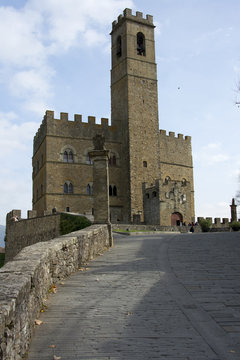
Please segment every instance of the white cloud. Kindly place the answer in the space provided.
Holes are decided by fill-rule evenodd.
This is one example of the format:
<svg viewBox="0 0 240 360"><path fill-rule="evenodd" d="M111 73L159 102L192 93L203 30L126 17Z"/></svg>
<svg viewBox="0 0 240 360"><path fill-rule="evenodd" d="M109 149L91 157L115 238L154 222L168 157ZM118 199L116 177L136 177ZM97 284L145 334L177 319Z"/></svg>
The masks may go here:
<svg viewBox="0 0 240 360"><path fill-rule="evenodd" d="M11 163L11 165L18 167L18 161L26 150L29 151L29 144L31 152L32 140L33 136L38 128L39 124L34 122L29 122L19 123L19 119L17 115L12 112L8 113L0 113L0 121L1 125L0 130L0 141L2 148L7 150L0 152L0 156L2 167L7 166ZM7 151L7 156L5 155Z"/></svg>
<svg viewBox="0 0 240 360"><path fill-rule="evenodd" d="M27 66L39 66L45 62L46 57L45 48L39 36L41 23L42 19L41 14L24 9L25 10L17 10L11 7L0 7L0 46L2 50L0 54L0 61L3 65L8 66L26 67Z"/></svg>
<svg viewBox="0 0 240 360"><path fill-rule="evenodd" d="M10 6L0 7L0 62L2 66L0 82L7 88L11 95L22 100L25 109L39 113L46 102L54 93L54 90L51 85L54 75L54 70L50 64L50 56L58 56L69 51L74 47L87 47L97 46L105 51L109 48L108 43L107 30L114 16L117 16L124 8L133 6L133 0L41 0L27 0L23 8L17 9Z"/></svg>
<svg viewBox="0 0 240 360"><path fill-rule="evenodd" d="M209 202L199 202L198 207L198 216L205 217L212 217L214 223L214 218L220 218L222 219L223 217L228 218L230 218L230 204L231 200L229 197L229 203L225 202L218 202L213 201L208 203Z"/></svg>
<svg viewBox="0 0 240 360"><path fill-rule="evenodd" d="M196 162L199 162L207 166L210 166L219 163L223 163L229 160L230 156L222 149L222 145L219 143L209 143L203 147L193 155Z"/></svg>
<svg viewBox="0 0 240 360"><path fill-rule="evenodd" d="M14 208L20 209L25 206L24 210L31 209L31 164L32 142L33 137L40 123L30 122L25 122L21 123L17 113L11 112L6 113L0 112L0 141L2 150L0 153L0 162L1 160L0 175L1 181L4 186L4 190L1 195L1 203L0 224L5 224L5 214Z"/></svg>

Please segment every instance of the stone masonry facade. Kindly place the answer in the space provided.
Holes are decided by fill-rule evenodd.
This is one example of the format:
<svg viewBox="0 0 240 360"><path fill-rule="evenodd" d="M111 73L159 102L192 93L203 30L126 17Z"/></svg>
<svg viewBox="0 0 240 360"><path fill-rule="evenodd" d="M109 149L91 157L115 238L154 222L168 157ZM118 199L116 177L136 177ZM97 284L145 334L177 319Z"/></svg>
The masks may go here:
<svg viewBox="0 0 240 360"><path fill-rule="evenodd" d="M75 115L74 121L68 120L68 113L61 113L59 119L55 119L54 112L48 110L34 139L33 161L33 208L39 216L50 213L54 207L59 211L67 211L88 214L94 214L93 196L98 187L93 185L93 166L90 154L93 149L92 139L98 134L105 138L105 147L109 152L109 188L110 222L115 223L132 223L137 217L141 223L152 224L153 218L156 225L171 226L195 221L194 201L193 169L191 143L191 137L180 134L176 137L174 132L159 131L158 110L157 67L155 60L155 46L153 16L147 15L145 19L142 13L137 11L135 16L130 9L126 9L112 25L111 37L112 41L111 98L111 126L106 118L102 118L99 125L94 117L88 117L88 122L84 122L80 114ZM153 200L147 196L152 191L155 195Z"/></svg>

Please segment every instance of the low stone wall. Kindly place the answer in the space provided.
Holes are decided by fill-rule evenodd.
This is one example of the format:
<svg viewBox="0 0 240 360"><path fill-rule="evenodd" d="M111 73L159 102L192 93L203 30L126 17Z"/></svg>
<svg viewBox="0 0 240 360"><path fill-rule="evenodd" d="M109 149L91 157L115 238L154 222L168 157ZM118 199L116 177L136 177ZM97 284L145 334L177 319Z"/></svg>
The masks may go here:
<svg viewBox="0 0 240 360"><path fill-rule="evenodd" d="M10 261L0 269L0 359L5 360L21 360L28 349L34 326L34 322L38 317L48 293L52 286L75 271L82 265L99 254L112 245L111 228L107 225L93 225L85 229L44 242L41 242L24 248L12 261Z"/></svg>
<svg viewBox="0 0 240 360"><path fill-rule="evenodd" d="M171 232L175 232L186 233L190 232L191 225L185 226L168 226L150 225L146 225L126 224L112 224L113 231L114 230L125 230L129 229L131 231L150 231ZM209 231L212 232L225 232L230 231L230 227L229 224L225 225L226 224L220 224L222 225L218 227L216 224L212 224ZM195 225L193 228L195 233L199 233L202 232L201 227L200 225Z"/></svg>
<svg viewBox="0 0 240 360"><path fill-rule="evenodd" d="M135 231L133 230L140 231L157 231L174 232L179 231L179 227L175 226L169 226L151 225L146 225L128 224L112 224L113 231L114 230L121 230L121 229L125 230L129 229L131 231Z"/></svg>
<svg viewBox="0 0 240 360"><path fill-rule="evenodd" d="M40 217L31 218L27 219L21 219L21 210L13 210L7 215L6 230L5 255L5 262L12 260L24 247L40 242L49 240L54 238L60 236L60 214L56 214ZM14 221L10 220L17 214L18 216L18 221Z"/></svg>

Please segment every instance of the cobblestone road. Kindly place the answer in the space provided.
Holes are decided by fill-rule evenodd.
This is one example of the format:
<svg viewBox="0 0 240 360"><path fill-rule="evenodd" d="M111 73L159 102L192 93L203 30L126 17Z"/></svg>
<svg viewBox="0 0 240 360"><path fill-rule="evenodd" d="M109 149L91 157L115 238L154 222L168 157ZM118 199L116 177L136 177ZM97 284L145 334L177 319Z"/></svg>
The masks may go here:
<svg viewBox="0 0 240 360"><path fill-rule="evenodd" d="M162 359L173 360L211 360L240 359L240 233L211 233L209 234L168 234L149 236L126 237L116 236L114 247L90 263L85 271L80 271L65 280L64 284L57 287L57 293L50 296L48 303L48 310L41 315L42 325L36 328L29 354L28 360L51 360L54 354L64 360L93 359L100 360Z"/></svg>

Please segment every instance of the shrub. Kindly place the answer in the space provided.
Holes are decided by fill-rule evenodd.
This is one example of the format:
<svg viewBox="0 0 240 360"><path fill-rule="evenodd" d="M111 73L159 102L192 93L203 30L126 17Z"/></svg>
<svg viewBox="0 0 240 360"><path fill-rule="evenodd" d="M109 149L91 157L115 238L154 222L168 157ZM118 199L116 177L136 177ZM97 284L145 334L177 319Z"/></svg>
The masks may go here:
<svg viewBox="0 0 240 360"><path fill-rule="evenodd" d="M230 228L231 227L233 231L239 231L240 229L240 221L234 221L230 224Z"/></svg>
<svg viewBox="0 0 240 360"><path fill-rule="evenodd" d="M210 220L205 219L201 219L199 222L199 224L201 227L202 232L209 232L211 224Z"/></svg>
<svg viewBox="0 0 240 360"><path fill-rule="evenodd" d="M83 216L79 216L67 214L61 214L60 225L60 229L61 235L64 235L75 231L80 230L87 227L91 225L91 223L87 218Z"/></svg>

